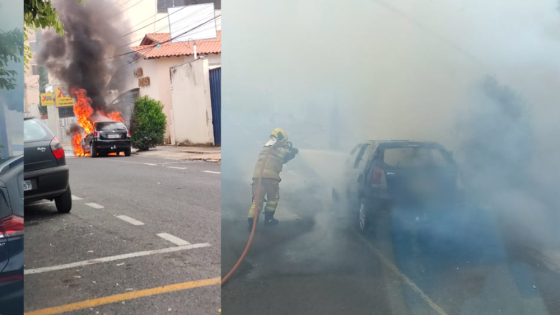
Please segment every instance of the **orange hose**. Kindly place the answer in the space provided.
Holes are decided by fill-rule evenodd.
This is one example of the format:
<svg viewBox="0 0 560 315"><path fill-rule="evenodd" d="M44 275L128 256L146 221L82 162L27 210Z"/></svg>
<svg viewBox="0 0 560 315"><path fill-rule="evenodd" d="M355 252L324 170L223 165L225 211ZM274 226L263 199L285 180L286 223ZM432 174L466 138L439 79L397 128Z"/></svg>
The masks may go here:
<svg viewBox="0 0 560 315"><path fill-rule="evenodd" d="M261 195L262 175L263 177L264 168L266 164L270 151L273 149L274 145L268 150L262 165L259 178L256 192L257 196L253 202L255 205L255 210L253 218L253 223L251 233L245 248L242 254L235 265L233 267L226 275L221 281L221 287L226 282L237 269L244 259L252 243L253 238L255 232L259 214L261 209L259 208L262 206L263 202Z"/></svg>

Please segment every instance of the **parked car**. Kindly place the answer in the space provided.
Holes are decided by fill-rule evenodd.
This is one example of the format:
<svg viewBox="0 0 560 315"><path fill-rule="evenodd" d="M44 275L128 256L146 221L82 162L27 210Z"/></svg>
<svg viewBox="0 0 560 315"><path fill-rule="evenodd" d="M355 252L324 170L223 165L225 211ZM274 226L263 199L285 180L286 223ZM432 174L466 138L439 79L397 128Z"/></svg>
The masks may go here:
<svg viewBox="0 0 560 315"><path fill-rule="evenodd" d="M346 163L345 194L350 208L355 212L360 230L367 230L373 220L373 215L380 210L390 210L393 205L397 204L405 206L421 207L427 203L436 202L453 202L460 199L461 191L460 186L459 169L450 152L441 145L433 142L392 141L367 141L356 146L352 151Z"/></svg>
<svg viewBox="0 0 560 315"><path fill-rule="evenodd" d="M42 121L36 118L24 118L24 181L23 185L25 193L25 202L27 203L43 199L54 200L56 205L57 210L61 213L66 213L70 211L72 207L71 189L69 183L69 169L66 164L65 153L59 141Z"/></svg>
<svg viewBox="0 0 560 315"><path fill-rule="evenodd" d="M24 254L23 250L24 242L24 233L23 204L24 160L23 156L18 156L4 161L0 160L0 313L5 315L12 314L23 314L23 292L24 284L23 280L24 272Z"/></svg>
<svg viewBox="0 0 560 315"><path fill-rule="evenodd" d="M123 123L116 121L105 121L103 122L98 122L94 123L93 132L85 136L82 142L82 147L86 153L90 153L91 157L96 157L99 155L106 155L109 153L115 153L119 154L123 151L126 156L130 156L131 152L131 145L130 132Z"/></svg>

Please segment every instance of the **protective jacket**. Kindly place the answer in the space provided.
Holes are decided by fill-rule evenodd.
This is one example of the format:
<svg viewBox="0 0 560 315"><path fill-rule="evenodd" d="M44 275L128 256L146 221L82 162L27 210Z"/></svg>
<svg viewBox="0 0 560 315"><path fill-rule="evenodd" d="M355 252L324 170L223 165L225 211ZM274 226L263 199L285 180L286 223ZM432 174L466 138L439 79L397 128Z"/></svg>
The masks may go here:
<svg viewBox="0 0 560 315"><path fill-rule="evenodd" d="M261 169L265 160L268 151L270 151L266 160L266 165L265 163L262 177L265 178L275 179L280 181L279 173L282 171L283 165L289 161L294 158L297 153L297 149L293 149L286 143L277 142L270 145L267 143L259 155L257 162L254 169L253 179L259 178L261 173Z"/></svg>

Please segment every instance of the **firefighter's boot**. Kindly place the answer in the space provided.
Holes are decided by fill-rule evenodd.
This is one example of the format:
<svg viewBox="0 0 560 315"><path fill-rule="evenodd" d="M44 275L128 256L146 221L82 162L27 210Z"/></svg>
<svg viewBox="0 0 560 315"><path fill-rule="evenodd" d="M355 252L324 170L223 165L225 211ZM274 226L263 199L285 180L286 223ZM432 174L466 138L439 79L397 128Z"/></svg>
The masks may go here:
<svg viewBox="0 0 560 315"><path fill-rule="evenodd" d="M274 226L278 225L279 221L278 220L274 218L274 213L272 212L265 212L265 219L264 226L267 227Z"/></svg>
<svg viewBox="0 0 560 315"><path fill-rule="evenodd" d="M251 232L252 232L254 218L250 217L249 219L248 217L248 231ZM258 219L257 217L257 221L258 223Z"/></svg>

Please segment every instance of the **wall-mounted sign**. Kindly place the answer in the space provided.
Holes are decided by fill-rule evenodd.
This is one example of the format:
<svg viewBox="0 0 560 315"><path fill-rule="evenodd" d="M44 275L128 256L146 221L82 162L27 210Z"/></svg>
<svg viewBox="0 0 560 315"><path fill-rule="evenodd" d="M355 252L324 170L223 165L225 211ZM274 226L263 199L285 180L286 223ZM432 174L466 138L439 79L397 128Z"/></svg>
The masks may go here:
<svg viewBox="0 0 560 315"><path fill-rule="evenodd" d="M148 77L142 77L144 78L139 78L138 80L138 84L141 88L142 87L150 86L150 78Z"/></svg>
<svg viewBox="0 0 560 315"><path fill-rule="evenodd" d="M142 77L143 76L143 72L142 68L139 68L134 71L134 76L138 78Z"/></svg>
<svg viewBox="0 0 560 315"><path fill-rule="evenodd" d="M41 105L44 106L50 106L54 105L54 98L53 93L41 93L40 95L41 101Z"/></svg>
<svg viewBox="0 0 560 315"><path fill-rule="evenodd" d="M73 106L75 102L74 101L69 95L69 94L64 87L60 86L55 86L54 89L54 93L57 107Z"/></svg>

